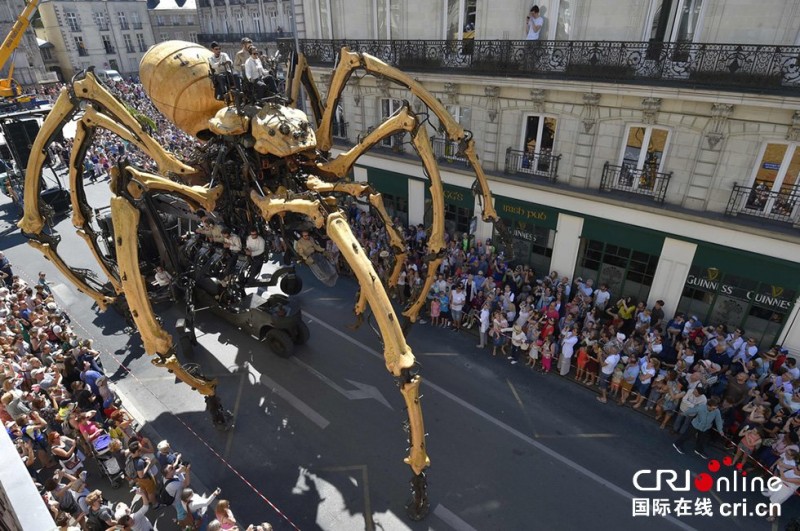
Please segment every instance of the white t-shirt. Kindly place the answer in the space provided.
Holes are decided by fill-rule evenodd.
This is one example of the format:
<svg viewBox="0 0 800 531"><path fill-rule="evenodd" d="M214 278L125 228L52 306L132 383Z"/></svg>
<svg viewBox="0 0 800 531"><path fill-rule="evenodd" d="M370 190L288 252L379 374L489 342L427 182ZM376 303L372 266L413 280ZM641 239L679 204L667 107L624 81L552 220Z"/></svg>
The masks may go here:
<svg viewBox="0 0 800 531"><path fill-rule="evenodd" d="M537 18L528 18L528 32L525 40L539 40L540 33L543 26L544 21L542 17L538 16ZM539 30L536 32L534 26L539 26Z"/></svg>
<svg viewBox="0 0 800 531"><path fill-rule="evenodd" d="M466 293L463 291L460 292L456 291L451 291L451 300L450 304L451 310L461 311L466 300Z"/></svg>
<svg viewBox="0 0 800 531"><path fill-rule="evenodd" d="M615 353L610 355L605 359L603 367L601 369L602 373L606 375L612 375L620 359L620 353Z"/></svg>
<svg viewBox="0 0 800 531"><path fill-rule="evenodd" d="M594 292L595 300L595 306L604 309L610 297L610 293L608 290L602 291L604 290L598 290Z"/></svg>

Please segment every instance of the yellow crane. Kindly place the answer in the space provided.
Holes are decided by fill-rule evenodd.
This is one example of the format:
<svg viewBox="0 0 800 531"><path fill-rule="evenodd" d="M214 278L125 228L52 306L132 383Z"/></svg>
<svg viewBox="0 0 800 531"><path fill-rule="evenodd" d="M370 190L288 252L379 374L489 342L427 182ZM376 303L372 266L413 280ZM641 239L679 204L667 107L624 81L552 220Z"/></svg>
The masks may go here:
<svg viewBox="0 0 800 531"><path fill-rule="evenodd" d="M16 20L7 36L0 45L0 71L4 68L6 64L13 55L30 23L32 17L38 6L40 0L30 0ZM9 71L8 77L0 80L0 98L10 98L18 96L20 92L19 84L13 80L14 63L12 62Z"/></svg>

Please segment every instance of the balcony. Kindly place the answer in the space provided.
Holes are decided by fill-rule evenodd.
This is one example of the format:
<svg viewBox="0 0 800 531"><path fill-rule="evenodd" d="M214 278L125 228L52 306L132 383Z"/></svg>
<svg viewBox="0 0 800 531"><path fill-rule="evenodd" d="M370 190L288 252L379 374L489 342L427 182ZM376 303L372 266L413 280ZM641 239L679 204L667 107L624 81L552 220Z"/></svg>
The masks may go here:
<svg viewBox="0 0 800 531"><path fill-rule="evenodd" d="M234 43L239 47L242 38L247 37L251 38L255 43L266 42L272 42L276 41L280 38L285 38L292 37L292 33L284 31L283 33L272 32L252 33L200 33L197 37L199 43L206 45L212 42L225 43Z"/></svg>
<svg viewBox="0 0 800 531"><path fill-rule="evenodd" d="M528 154L521 150L515 150L509 147L506 151L504 174L514 176L524 176L528 175L543 178L552 183L557 182L559 162L561 158L561 154L555 155L550 152L543 152L532 154Z"/></svg>
<svg viewBox="0 0 800 531"><path fill-rule="evenodd" d="M141 30L143 27L143 23L141 22L133 22L131 25L134 30Z"/></svg>
<svg viewBox="0 0 800 531"><path fill-rule="evenodd" d="M430 138L434 153L438 161L450 164L460 164L466 167L469 163L460 148L460 144L457 142L451 141L441 137L432 137Z"/></svg>
<svg viewBox="0 0 800 531"><path fill-rule="evenodd" d="M315 40L305 39L300 41L300 47L312 66L332 67L342 46L348 46L351 51L366 52L404 70L502 77L541 78L664 86L683 88L796 95L800 84L800 46L777 46L734 44L623 42L619 41L508 41L497 40L477 41L416 40L394 41L362 40Z"/></svg>
<svg viewBox="0 0 800 531"><path fill-rule="evenodd" d="M657 203L663 204L666 196L667 189L672 173L657 172L654 168L637 169L627 164L616 166L606 162L603 169L600 187L600 192L607 192L616 191L650 197Z"/></svg>
<svg viewBox="0 0 800 531"><path fill-rule="evenodd" d="M97 29L98 27L99 31L110 31L110 27L109 24L105 23L99 23L101 24L97 24Z"/></svg>
<svg viewBox="0 0 800 531"><path fill-rule="evenodd" d="M757 181L753 186L734 185L725 213L728 216L745 216L764 219L781 223L787 223L796 228L800 228L800 185L783 187L776 191L771 190L772 183Z"/></svg>

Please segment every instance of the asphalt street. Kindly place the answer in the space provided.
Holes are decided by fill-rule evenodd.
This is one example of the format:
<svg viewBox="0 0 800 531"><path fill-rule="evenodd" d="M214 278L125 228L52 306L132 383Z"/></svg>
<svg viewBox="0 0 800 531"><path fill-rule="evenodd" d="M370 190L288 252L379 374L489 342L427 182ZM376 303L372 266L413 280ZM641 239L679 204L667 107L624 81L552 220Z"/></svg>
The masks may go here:
<svg viewBox="0 0 800 531"><path fill-rule="evenodd" d="M347 277L328 289L303 270L304 288L299 297L312 339L287 360L271 354L265 345L206 312L198 313L198 346L190 362L200 364L204 373L219 378L219 396L235 416L235 429L221 433L212 427L201 396L150 363L137 336L124 333L124 320L112 310L100 314L12 227L16 210L4 195L0 200L0 244L19 274L33 281L38 270L46 271L59 301L68 309L79 335L93 338L114 383L153 436L167 439L190 460L196 477L210 490L219 485L241 523L269 521L278 529L420 529L494 530L619 528L632 529L772 529L762 517L719 517L719 503L746 499L750 506L766 500L758 493L637 492L631 479L640 469L670 469L703 473L707 463L690 452L681 457L672 448L673 437L649 418L629 408L598 404L595 392L553 374L543 375L476 349L476 336L416 324L407 339L421 365L423 408L431 466L428 473L431 514L422 522L411 522L405 514L411 471L403 462L407 445L403 399L382 360L380 339L368 324L351 331L356 284ZM632 516L632 498L675 498L712 497L715 516ZM66 217L56 225L64 240L58 249L69 264L90 268L94 261ZM182 313L182 307L156 307L169 331ZM87 196L99 206L108 192L104 182L87 186ZM783 505L782 526L800 511L796 497ZM714 449L711 457L722 458L722 452Z"/></svg>

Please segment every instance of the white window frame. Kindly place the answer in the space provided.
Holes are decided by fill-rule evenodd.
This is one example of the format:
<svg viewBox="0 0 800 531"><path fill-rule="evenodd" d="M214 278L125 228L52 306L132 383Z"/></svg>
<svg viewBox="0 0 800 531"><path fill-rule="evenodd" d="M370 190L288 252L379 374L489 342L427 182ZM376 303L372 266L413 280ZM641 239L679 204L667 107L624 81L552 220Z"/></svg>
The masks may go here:
<svg viewBox="0 0 800 531"><path fill-rule="evenodd" d="M618 161L618 165L622 166L625 156L625 151L631 128L645 128L645 135L642 142L642 147L635 170L643 170L647 154L647 150L652 134L652 129L658 129L667 131L667 138L657 170L659 173L663 172L663 168L667 157L673 132L671 128L659 125L652 125L640 123L631 123L626 125L625 131L621 141L621 146Z"/></svg>
<svg viewBox="0 0 800 531"><path fill-rule="evenodd" d="M457 36L456 40L463 40L464 29L466 17L466 9L468 0L457 0L459 3L459 14ZM448 32L448 22L449 18L448 13L448 8L449 0L443 0L442 7L443 18L442 25L442 30L443 40L448 40L449 37ZM476 13L477 11L478 0L476 0ZM476 27L477 25L477 12L476 14Z"/></svg>
<svg viewBox="0 0 800 531"><path fill-rule="evenodd" d="M387 119L393 115L402 108L403 102L401 99L393 98L389 97L389 98L384 97L378 99L378 116L379 114L381 124ZM380 145L384 147L395 147L399 141L396 134L382 139L381 138ZM389 114L384 117L383 110L383 101L389 101Z"/></svg>
<svg viewBox="0 0 800 531"><path fill-rule="evenodd" d="M378 2L385 2L384 26L386 29L386 40L392 40L391 23L391 18L392 0L372 0L373 16L373 33L376 39L380 39L379 30L380 24L378 14Z"/></svg>
<svg viewBox="0 0 800 531"><path fill-rule="evenodd" d="M138 12L134 11L131 14L131 24L134 24L141 23L141 21Z"/></svg>
<svg viewBox="0 0 800 531"><path fill-rule="evenodd" d="M75 12L70 11L65 14L65 17L67 21L67 25L68 25L71 31L76 32L80 31L80 22L78 14Z"/></svg>
<svg viewBox="0 0 800 531"><path fill-rule="evenodd" d="M317 27L319 31L319 39L333 39L332 26L331 4L330 0L315 0L316 8L315 10Z"/></svg>
<svg viewBox="0 0 800 531"><path fill-rule="evenodd" d="M277 7L267 7L267 16L270 22L270 27L273 32L277 32L277 28L280 24L279 23L278 11Z"/></svg>
<svg viewBox="0 0 800 531"><path fill-rule="evenodd" d="M129 50L133 49L135 52L135 47L133 43L133 41L130 35L130 34L125 33L127 34L123 34L123 39L127 53L134 53Z"/></svg>
<svg viewBox="0 0 800 531"><path fill-rule="evenodd" d="M550 4L547 11L548 17L545 21L547 25L547 40L556 40L556 35L558 24L558 18L560 11L561 3L565 0L551 0ZM568 0L572 14L573 26L571 29L568 41L576 40L573 32L577 0Z"/></svg>
<svg viewBox="0 0 800 531"><path fill-rule="evenodd" d="M246 33L245 29L244 16L244 12L240 10L235 13L235 20L237 32L238 33L242 34Z"/></svg>
<svg viewBox="0 0 800 531"><path fill-rule="evenodd" d="M121 29L123 29L130 28L130 26L128 23L126 13L122 11L117 11L118 19Z"/></svg>
<svg viewBox="0 0 800 531"><path fill-rule="evenodd" d="M657 9L658 3L663 0L650 0L647 16L645 20L645 26L642 37L642 42L648 42L651 36L653 19ZM676 38L679 28L679 24L676 24L679 14L683 9L688 0L679 0L674 11L671 15L672 23L672 27L669 37L665 36L664 42L676 42ZM707 7L711 0L703 0L696 24L692 42L702 42L701 35L704 19L707 9Z"/></svg>
<svg viewBox="0 0 800 531"><path fill-rule="evenodd" d="M786 145L787 149L782 161L780 167L770 190L771 196L764 206L762 212L768 213L772 212L777 198L787 174L791 162L794 156L800 149L800 142L794 142L776 139L764 141L761 147L752 171L749 183L750 189L755 188L755 183L758 171L762 163L767 148L769 144ZM794 205L790 218L796 219L800 201ZM794 185L796 187L800 186L800 175Z"/></svg>
<svg viewBox="0 0 800 531"><path fill-rule="evenodd" d="M546 117L556 120L556 130L554 131L552 152L556 151L555 147L557 141L558 133L560 126L560 117L552 114L530 112L523 114L519 139L520 138L521 149L524 153L526 150L526 146L524 145L528 119L532 117L539 117L539 123L537 129L537 142L534 151L535 156L539 155L541 147L541 138Z"/></svg>

